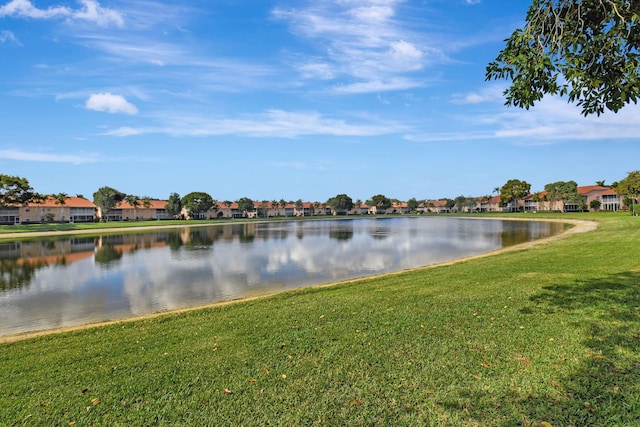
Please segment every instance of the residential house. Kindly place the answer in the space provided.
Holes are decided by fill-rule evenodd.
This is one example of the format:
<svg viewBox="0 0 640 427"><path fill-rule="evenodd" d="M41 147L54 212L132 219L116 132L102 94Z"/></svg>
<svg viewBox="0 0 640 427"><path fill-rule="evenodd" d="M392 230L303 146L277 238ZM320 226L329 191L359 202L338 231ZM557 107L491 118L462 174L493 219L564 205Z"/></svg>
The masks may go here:
<svg viewBox="0 0 640 427"><path fill-rule="evenodd" d="M581 195L588 209L591 210L591 202L595 200L600 201L600 206L599 210L612 211L617 211L623 208L624 205L622 197L616 193L614 189L602 186L595 185L593 186L582 186L578 187L578 191Z"/></svg>
<svg viewBox="0 0 640 427"><path fill-rule="evenodd" d="M617 211L623 208L624 206L621 196L618 195L615 190L604 186L593 185L591 186L578 186L577 189L583 200L583 204L586 210L592 210L590 205L592 201L596 200L601 203L599 210L612 211ZM576 212L580 210L580 205L576 202L564 202L560 200L547 200L547 191L542 192L527 196L524 200L524 207L526 211L555 211Z"/></svg>
<svg viewBox="0 0 640 427"><path fill-rule="evenodd" d="M495 196L486 198L488 197L481 198L477 201L476 208L479 212L498 212L502 210L500 203L500 196Z"/></svg>
<svg viewBox="0 0 640 427"><path fill-rule="evenodd" d="M0 224L16 224L20 223L20 210L18 207L8 206L0 207Z"/></svg>
<svg viewBox="0 0 640 427"><path fill-rule="evenodd" d="M25 206L21 206L17 208L4 208L0 213L3 223L10 223L11 219L16 223L34 223L57 222L91 222L95 221L97 208L91 201L81 197L74 197L66 196L63 202L51 196L47 196L42 200L30 203ZM17 209L18 214L16 218L15 214Z"/></svg>
<svg viewBox="0 0 640 427"><path fill-rule="evenodd" d="M407 202L393 202L391 206L387 209L385 213L388 214L409 214L410 212Z"/></svg>
<svg viewBox="0 0 640 427"><path fill-rule="evenodd" d="M447 206L447 200L428 200L419 206L418 210L425 213L450 213L451 211Z"/></svg>
<svg viewBox="0 0 640 427"><path fill-rule="evenodd" d="M149 200L146 202L143 200L139 200L138 206L132 206L128 201L124 200L117 203L115 207L109 211L106 217L107 221L122 221L145 220L155 220L172 219L166 212L165 208L167 201L161 200ZM99 209L98 217L102 218L102 211Z"/></svg>

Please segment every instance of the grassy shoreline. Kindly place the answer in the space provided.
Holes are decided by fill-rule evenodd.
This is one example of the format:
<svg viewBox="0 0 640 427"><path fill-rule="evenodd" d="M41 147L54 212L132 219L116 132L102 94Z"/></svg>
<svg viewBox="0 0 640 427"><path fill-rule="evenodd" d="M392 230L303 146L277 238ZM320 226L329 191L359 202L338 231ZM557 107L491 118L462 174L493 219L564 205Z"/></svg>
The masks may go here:
<svg viewBox="0 0 640 427"><path fill-rule="evenodd" d="M343 283L338 286L305 289L242 302L1 344L0 381L5 391L0 397L0 425L30 424L125 425L469 425L614 425L631 425L640 419L640 226L637 218L621 214L589 214L552 217L599 220L600 226L596 231L478 259Z"/></svg>

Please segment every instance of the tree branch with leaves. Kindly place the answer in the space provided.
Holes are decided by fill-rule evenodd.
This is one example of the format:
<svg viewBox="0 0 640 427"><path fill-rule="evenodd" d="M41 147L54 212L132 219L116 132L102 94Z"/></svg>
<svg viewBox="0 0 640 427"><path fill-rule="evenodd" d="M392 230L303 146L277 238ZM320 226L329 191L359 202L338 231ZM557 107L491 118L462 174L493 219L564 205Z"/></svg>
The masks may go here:
<svg viewBox="0 0 640 427"><path fill-rule="evenodd" d="M528 11L524 27L514 31L506 41L506 46L486 69L486 80L501 79L511 80L511 86L505 90L506 104L528 109L547 94L567 96L569 102L576 102L585 116L592 114L600 115L607 110L616 112L630 102L636 103L640 94L640 32L638 26L640 22L640 2L624 0L534 0Z"/></svg>

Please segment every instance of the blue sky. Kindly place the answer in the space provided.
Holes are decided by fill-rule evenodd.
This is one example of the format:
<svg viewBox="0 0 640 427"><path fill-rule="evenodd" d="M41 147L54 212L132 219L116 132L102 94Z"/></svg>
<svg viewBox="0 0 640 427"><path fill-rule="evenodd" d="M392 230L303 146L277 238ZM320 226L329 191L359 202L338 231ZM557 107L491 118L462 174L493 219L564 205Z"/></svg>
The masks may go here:
<svg viewBox="0 0 640 427"><path fill-rule="evenodd" d="M584 118L577 107L560 98L546 98L530 111L504 106L502 94L507 82L485 82L484 71L513 30L522 25L530 1L460 0L221 0L176 2L149 0L0 0L0 173L26 177L40 193L92 194L105 184L128 194L166 199L171 192L205 191L220 201L240 198L324 201L340 192L362 201L381 193L400 200L487 195L510 179L524 179L538 192L549 182L575 180L581 185L617 181L640 166L640 107L632 105L615 114Z"/></svg>

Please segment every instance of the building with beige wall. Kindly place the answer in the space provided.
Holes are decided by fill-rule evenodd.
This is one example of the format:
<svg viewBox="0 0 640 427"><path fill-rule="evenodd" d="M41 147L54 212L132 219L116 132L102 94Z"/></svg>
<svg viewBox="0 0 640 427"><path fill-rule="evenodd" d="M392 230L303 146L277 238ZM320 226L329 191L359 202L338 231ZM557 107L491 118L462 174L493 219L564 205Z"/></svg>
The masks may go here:
<svg viewBox="0 0 640 427"><path fill-rule="evenodd" d="M47 196L42 200L30 203L25 206L15 207L7 207L0 209L0 222L5 224L10 223L18 224L19 223L73 222L92 222L96 220L97 207L90 201L81 197L66 196L63 202L51 196Z"/></svg>

